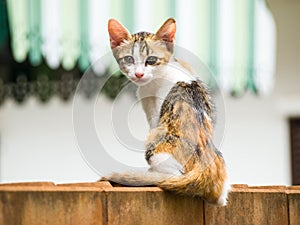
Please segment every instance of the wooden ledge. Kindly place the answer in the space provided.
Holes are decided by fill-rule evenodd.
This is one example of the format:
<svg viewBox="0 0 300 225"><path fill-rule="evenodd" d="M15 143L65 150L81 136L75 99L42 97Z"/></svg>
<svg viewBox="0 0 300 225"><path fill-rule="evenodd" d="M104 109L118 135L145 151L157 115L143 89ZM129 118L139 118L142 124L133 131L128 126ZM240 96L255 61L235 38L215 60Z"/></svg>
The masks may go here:
<svg viewBox="0 0 300 225"><path fill-rule="evenodd" d="M0 192L3 191L28 191L26 192L35 191L33 192L40 191L70 191L102 191L105 189L113 189L112 185L108 182L103 182L83 183L79 183L59 184L55 185L54 183L50 182L31 182L25 183L21 182L23 183L14 183L0 184Z"/></svg>
<svg viewBox="0 0 300 225"><path fill-rule="evenodd" d="M115 187L108 182L57 184L50 182L31 182L29 183L20 183L0 184L0 224L17 225L41 224L50 225L81 225L92 224L97 225L140 224L156 224L160 225L171 224L196 224L200 225L209 224L213 225L228 224L259 225L263 224L282 225L299 225L300 217L300 186L249 186L245 184L238 184L232 185L232 191L229 196L228 206L222 207L208 204L197 198L175 195L156 187Z"/></svg>

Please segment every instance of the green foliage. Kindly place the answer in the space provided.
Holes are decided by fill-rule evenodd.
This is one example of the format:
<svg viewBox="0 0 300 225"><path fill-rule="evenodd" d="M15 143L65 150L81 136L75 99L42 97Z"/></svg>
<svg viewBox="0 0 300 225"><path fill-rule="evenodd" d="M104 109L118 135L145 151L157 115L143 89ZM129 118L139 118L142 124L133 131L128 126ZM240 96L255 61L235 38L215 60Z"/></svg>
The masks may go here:
<svg viewBox="0 0 300 225"><path fill-rule="evenodd" d="M128 80L121 72L117 72L117 73L110 77L105 84L103 88L103 93L109 97L109 98L113 99L118 95L122 88L128 81Z"/></svg>

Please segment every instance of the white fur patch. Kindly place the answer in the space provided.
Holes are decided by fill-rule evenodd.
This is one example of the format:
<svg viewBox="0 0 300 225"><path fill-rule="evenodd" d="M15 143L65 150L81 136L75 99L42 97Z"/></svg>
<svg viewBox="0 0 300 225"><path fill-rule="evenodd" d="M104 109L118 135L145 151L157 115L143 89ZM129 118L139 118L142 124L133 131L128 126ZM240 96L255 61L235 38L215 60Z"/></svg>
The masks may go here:
<svg viewBox="0 0 300 225"><path fill-rule="evenodd" d="M166 69L166 73L164 77L164 79L166 79L173 83L176 83L180 81L185 81L183 82L189 83L193 80L195 80L195 78L193 78L191 74L178 63L174 62L176 63L170 63L168 64Z"/></svg>
<svg viewBox="0 0 300 225"><path fill-rule="evenodd" d="M150 163L150 170L156 172L168 174L173 175L178 175L182 174L183 170L183 167L171 154L167 153L158 153L154 155L149 159Z"/></svg>
<svg viewBox="0 0 300 225"><path fill-rule="evenodd" d="M212 121L212 120L205 111L203 113L205 117L208 121Z"/></svg>
<svg viewBox="0 0 300 225"><path fill-rule="evenodd" d="M141 63L142 61L141 62L140 51L140 46L138 42L137 41L134 45L133 50L133 56L136 64L137 63Z"/></svg>
<svg viewBox="0 0 300 225"><path fill-rule="evenodd" d="M231 186L228 180L228 179L224 182L223 187L222 193L218 200L218 204L222 206L226 206L227 202L228 193L230 192L231 188Z"/></svg>

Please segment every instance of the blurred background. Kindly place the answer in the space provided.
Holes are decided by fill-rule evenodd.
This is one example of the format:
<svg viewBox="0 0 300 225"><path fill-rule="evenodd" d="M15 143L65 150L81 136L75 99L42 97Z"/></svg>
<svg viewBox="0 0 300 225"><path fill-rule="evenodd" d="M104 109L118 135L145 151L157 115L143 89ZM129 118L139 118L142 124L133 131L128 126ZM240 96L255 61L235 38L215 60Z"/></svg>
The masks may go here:
<svg viewBox="0 0 300 225"><path fill-rule="evenodd" d="M100 175L90 168L80 153L75 136L72 117L73 109L73 98L78 83L86 70L93 74L92 79L85 82L80 99L82 106L90 104L99 92L95 83L104 81L112 62L108 60L99 64L95 63L109 52L109 39L107 31L107 19L114 17L127 27L130 32L149 31L154 33L168 17L174 17L177 22L177 45L190 51L202 60L217 82L208 82L212 90L222 90L217 95L221 96L221 122L226 127L220 145L229 169L231 183L246 183L252 185L283 185L300 184L300 27L300 0L189 0L185 1L175 0L18 0L0 0L0 182L35 181L74 182L98 180ZM127 80L117 71L104 88L101 104L96 105L99 111L106 112L110 110L119 91ZM139 105L128 116L130 129L137 138L144 139L149 127ZM110 130L110 117L102 116L100 112L95 121L99 131L112 151L119 148L114 132ZM121 157L126 161L141 161L145 164L143 155L136 158L123 152Z"/></svg>

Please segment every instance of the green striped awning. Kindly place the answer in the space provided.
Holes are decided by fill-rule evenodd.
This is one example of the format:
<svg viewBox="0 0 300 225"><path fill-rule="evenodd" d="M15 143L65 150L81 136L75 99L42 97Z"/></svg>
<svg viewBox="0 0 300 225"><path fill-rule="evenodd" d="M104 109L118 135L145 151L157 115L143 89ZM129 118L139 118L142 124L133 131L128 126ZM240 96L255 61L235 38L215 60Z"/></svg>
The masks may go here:
<svg viewBox="0 0 300 225"><path fill-rule="evenodd" d="M7 5L13 55L16 61L21 62L28 57L32 65L39 65L43 57L51 68L56 68L61 65L65 70L71 70L76 64L83 72L94 62L109 51L109 44L107 30L107 20L112 17L122 22L132 33L143 30L155 32L158 27L169 17L174 17L177 22L177 44L181 47L185 48L197 55L210 69L224 91L239 96L247 90L264 94L270 92L274 82L276 34L273 18L264 0L190 0L186 1L178 0L50 0L7 0ZM94 68L97 73L103 72L104 68Z"/></svg>

